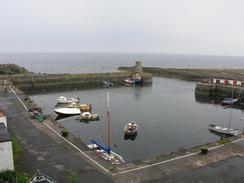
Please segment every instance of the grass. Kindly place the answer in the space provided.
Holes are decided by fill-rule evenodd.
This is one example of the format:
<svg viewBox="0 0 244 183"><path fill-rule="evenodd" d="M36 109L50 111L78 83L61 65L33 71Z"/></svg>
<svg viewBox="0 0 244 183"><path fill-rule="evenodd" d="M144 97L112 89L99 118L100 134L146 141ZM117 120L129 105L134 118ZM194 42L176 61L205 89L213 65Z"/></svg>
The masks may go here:
<svg viewBox="0 0 244 183"><path fill-rule="evenodd" d="M73 175L71 176L69 176L67 181L64 183L76 183L77 181L77 177Z"/></svg>
<svg viewBox="0 0 244 183"><path fill-rule="evenodd" d="M231 142L228 138L224 138L220 140L217 142L221 145L227 144Z"/></svg>
<svg viewBox="0 0 244 183"><path fill-rule="evenodd" d="M14 163L15 167L15 174L16 182L19 183L24 183L28 182L29 178L27 174L24 172L19 164L19 161L18 161L20 154L21 156L22 151L21 147L17 142L16 138L13 138L12 142L13 150Z"/></svg>

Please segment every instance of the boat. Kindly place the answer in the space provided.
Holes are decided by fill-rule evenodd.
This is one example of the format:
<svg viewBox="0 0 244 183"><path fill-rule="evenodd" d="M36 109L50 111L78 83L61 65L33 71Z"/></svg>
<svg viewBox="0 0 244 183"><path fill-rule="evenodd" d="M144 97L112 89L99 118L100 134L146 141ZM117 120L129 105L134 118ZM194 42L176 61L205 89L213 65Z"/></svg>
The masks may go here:
<svg viewBox="0 0 244 183"><path fill-rule="evenodd" d="M109 92L107 95L107 118L108 118L107 122L108 128L107 143L107 147L101 143L98 142L100 141L93 139L91 139L92 144L87 145L88 148L93 149L104 159L112 162L112 164L120 164L125 163L125 162L122 156L115 152L111 150L110 135L110 122L111 124L110 119L111 121L110 112L109 96Z"/></svg>
<svg viewBox="0 0 244 183"><path fill-rule="evenodd" d="M138 73L134 75L133 74L132 78L134 81L135 85L143 85L143 80L140 74Z"/></svg>
<svg viewBox="0 0 244 183"><path fill-rule="evenodd" d="M82 104L76 103L72 103L70 104L66 107L71 108L79 108L80 110L81 111L86 112L87 111L91 111L92 107L92 105L90 104Z"/></svg>
<svg viewBox="0 0 244 183"><path fill-rule="evenodd" d="M222 105L230 105L235 104L238 100L238 98L234 98L230 97L231 98L224 98L223 102L222 100Z"/></svg>
<svg viewBox="0 0 244 183"><path fill-rule="evenodd" d="M99 115L97 114L92 114L89 112L83 112L80 116L80 120L83 121L94 121L99 120Z"/></svg>
<svg viewBox="0 0 244 183"><path fill-rule="evenodd" d="M209 128L209 131L217 132L218 133L231 136L238 136L240 134L240 130L238 129L229 128L225 127L222 125L217 125L213 123L211 125L210 123L208 130Z"/></svg>
<svg viewBox="0 0 244 183"><path fill-rule="evenodd" d="M102 83L104 87L111 87L115 85L110 81L103 81Z"/></svg>
<svg viewBox="0 0 244 183"><path fill-rule="evenodd" d="M223 126L225 125L220 125L213 123L212 123L208 125L208 129L210 132L214 132L225 135L234 136L238 136L240 134L240 130L238 129L231 128L231 123L232 111L232 107L230 110L229 120L228 127ZM230 104L231 106L234 102L233 100L232 103Z"/></svg>
<svg viewBox="0 0 244 183"><path fill-rule="evenodd" d="M68 98L64 96L61 96L56 99L58 104L63 104L74 103L78 103L79 102L79 98L77 97L72 98Z"/></svg>
<svg viewBox="0 0 244 183"><path fill-rule="evenodd" d="M143 85L143 80L140 74L138 73L134 75L130 78L126 78L122 81L122 85L128 86Z"/></svg>
<svg viewBox="0 0 244 183"><path fill-rule="evenodd" d="M124 130L125 135L128 136L132 136L136 134L138 129L138 125L133 121L125 125Z"/></svg>
<svg viewBox="0 0 244 183"><path fill-rule="evenodd" d="M54 110L55 113L62 116L67 116L76 115L80 115L81 112L79 108L71 108L65 107L63 108L58 108Z"/></svg>
<svg viewBox="0 0 244 183"><path fill-rule="evenodd" d="M123 84L121 85L128 86L134 86L135 84L135 80L131 78L125 78L121 83Z"/></svg>
<svg viewBox="0 0 244 183"><path fill-rule="evenodd" d="M29 183L56 183L58 182L54 180L46 175L42 173L38 170L37 171L34 175L28 182Z"/></svg>

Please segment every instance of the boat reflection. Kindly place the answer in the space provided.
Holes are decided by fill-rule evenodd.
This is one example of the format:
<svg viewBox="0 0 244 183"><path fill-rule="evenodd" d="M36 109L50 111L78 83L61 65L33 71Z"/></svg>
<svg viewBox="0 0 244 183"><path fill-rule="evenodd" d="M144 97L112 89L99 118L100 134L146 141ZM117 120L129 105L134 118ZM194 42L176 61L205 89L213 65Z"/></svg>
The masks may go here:
<svg viewBox="0 0 244 183"><path fill-rule="evenodd" d="M135 134L131 135L124 135L124 140L130 140L134 141L135 140L137 136L137 131Z"/></svg>

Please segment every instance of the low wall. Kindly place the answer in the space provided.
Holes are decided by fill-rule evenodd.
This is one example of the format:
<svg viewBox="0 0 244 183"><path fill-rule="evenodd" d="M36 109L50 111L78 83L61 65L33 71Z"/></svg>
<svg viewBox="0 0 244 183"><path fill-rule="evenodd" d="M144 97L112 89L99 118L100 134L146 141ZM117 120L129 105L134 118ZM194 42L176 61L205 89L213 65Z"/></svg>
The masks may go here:
<svg viewBox="0 0 244 183"><path fill-rule="evenodd" d="M244 101L244 87L240 87L225 85L220 85L204 83L197 83L195 89L195 93L196 97L207 97L211 99L217 99L224 100L222 99L226 97L230 97L233 95L234 98L239 98L239 103L243 103Z"/></svg>

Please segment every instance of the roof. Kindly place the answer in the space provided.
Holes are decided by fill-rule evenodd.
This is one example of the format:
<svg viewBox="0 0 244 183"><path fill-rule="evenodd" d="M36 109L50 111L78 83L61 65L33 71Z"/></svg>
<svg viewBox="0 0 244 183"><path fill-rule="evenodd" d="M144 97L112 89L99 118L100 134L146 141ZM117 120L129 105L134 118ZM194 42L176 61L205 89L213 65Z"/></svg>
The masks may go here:
<svg viewBox="0 0 244 183"><path fill-rule="evenodd" d="M6 142L11 141L11 139L6 127L5 128L5 124L4 123L0 123L0 142Z"/></svg>

